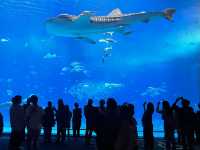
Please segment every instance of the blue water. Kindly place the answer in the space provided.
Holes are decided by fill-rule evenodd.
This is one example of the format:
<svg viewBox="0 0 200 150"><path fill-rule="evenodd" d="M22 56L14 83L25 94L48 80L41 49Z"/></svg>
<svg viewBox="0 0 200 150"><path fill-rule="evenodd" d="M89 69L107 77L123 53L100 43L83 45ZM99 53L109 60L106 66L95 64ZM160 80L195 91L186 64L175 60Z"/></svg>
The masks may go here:
<svg viewBox="0 0 200 150"><path fill-rule="evenodd" d="M156 103L160 100L167 99L172 103L178 95L182 95L190 100L196 111L196 105L199 101L199 88L200 80L199 76L200 64L199 54L200 50L200 0L194 0L186 1L178 0L95 0L0 0L0 106L0 110L4 115L5 126L9 129L9 102L12 96L20 93L25 100L30 94L38 94L41 106L45 106L48 100L52 100L56 106L57 98L62 97L66 103L72 107L74 102L78 101L82 108L89 97L93 98L96 105L100 98L115 97L120 104L126 101L135 104L139 130L141 130L141 116L143 112L142 105L145 100ZM78 15L81 11L86 10L94 11L98 15L106 15L115 8L120 8L122 12L160 11L171 6L177 10L172 23L162 18L153 20L148 23L141 23L133 24L128 30L133 33L129 35L114 34L112 35L95 35L92 37L96 40L111 38L116 41L113 43L107 43L99 42L93 45L86 42L68 37L58 37L48 34L45 28L45 21L50 18L56 16L61 13L66 13ZM155 130L162 130L162 124L161 117L155 113L154 118L154 126ZM106 47L109 54L103 61L103 52ZM83 121L82 128L85 126Z"/></svg>

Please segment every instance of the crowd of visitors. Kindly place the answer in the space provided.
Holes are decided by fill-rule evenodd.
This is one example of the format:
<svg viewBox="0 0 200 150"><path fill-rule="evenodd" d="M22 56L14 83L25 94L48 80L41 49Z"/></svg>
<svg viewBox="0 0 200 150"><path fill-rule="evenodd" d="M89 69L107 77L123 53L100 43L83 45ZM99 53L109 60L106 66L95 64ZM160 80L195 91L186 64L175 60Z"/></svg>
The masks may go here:
<svg viewBox="0 0 200 150"><path fill-rule="evenodd" d="M80 136L80 132L82 116L82 110L77 102L74 105L73 111L70 111L69 105L65 105L63 100L59 98L57 109L53 106L51 101L48 102L48 106L44 109L38 105L38 97L34 95L27 99L27 103L23 105L21 104L22 100L21 96L18 95L12 98L12 105L10 109L10 122L12 130L10 135L9 148L10 150L14 150L20 147L23 142L27 142L27 150L36 150L41 129L43 128L44 132L44 143L52 143L52 128L57 124L57 133L56 144L62 143L66 141L66 138L70 136L71 122L72 122L73 137L75 141ZM134 104L125 103L119 106L114 98L108 98L107 101L100 99L98 108L93 105L93 100L89 98L87 105L84 106L83 111L86 121L85 143L90 144L93 131L96 135L96 146L98 150L138 150L138 140L137 122L134 116L135 113ZM192 149L194 144L200 144L200 104L198 105L199 111L195 112L190 105L190 101L182 97L178 97L172 106L167 100L160 101L157 105L156 112L161 114L164 124L164 136L166 143L166 150L175 150L177 143L183 145L184 149ZM153 150L154 146L153 125L152 118L154 111L154 104L150 102L148 103L143 103L144 113L142 117L144 144L144 150ZM3 117L0 113L0 135L2 134L3 128ZM177 138L175 138L175 131L177 134ZM177 104L181 101L181 106ZM27 134L24 133L26 129Z"/></svg>

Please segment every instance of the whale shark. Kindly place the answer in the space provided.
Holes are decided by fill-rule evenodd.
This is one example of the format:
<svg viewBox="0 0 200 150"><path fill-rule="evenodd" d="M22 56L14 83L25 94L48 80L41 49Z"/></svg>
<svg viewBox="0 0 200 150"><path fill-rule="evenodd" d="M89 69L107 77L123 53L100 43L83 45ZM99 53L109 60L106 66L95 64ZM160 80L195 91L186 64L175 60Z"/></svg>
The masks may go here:
<svg viewBox="0 0 200 150"><path fill-rule="evenodd" d="M46 24L46 28L48 33L55 36L72 37L78 39L84 40L92 44L96 44L96 41L90 38L92 35L109 33L113 32L124 33L122 34L127 35L131 32L126 30L129 27L133 24L138 22L142 22L147 23L151 20L158 18L164 18L170 21L174 20L173 19L173 15L176 11L176 9L172 8L168 8L162 11L149 12L129 13L122 13L122 11L118 8L117 8L113 10L106 16L98 16L94 15L94 12L88 11L84 11L82 12L78 15L64 14L60 14L57 16L48 19L45 24Z"/></svg>

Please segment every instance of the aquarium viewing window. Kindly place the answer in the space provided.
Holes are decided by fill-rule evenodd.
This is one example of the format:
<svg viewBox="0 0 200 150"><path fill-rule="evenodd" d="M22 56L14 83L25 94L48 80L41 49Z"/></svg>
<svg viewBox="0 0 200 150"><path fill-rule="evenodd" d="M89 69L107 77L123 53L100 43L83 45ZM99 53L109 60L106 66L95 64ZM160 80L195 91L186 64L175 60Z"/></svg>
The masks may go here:
<svg viewBox="0 0 200 150"><path fill-rule="evenodd" d="M0 111L4 117L5 132L10 132L9 111L11 104L11 98L16 95L22 95L24 104L30 95L35 94L39 96L39 104L44 108L50 99L57 108L57 100L63 97L64 103L69 105L72 111L75 102L79 103L82 109L87 102L88 98L93 98L95 106L98 106L100 99L106 99L109 97L114 97L120 105L126 102L131 103L135 105L135 116L138 123L138 130L142 132L142 125L141 120L143 112L143 101L152 102L156 105L160 101L166 99L172 104L178 96L183 96L191 101L191 106L197 111L197 104L199 103L200 67L200 2L193 0L189 1L133 0L75 0L55 0L50 1L44 0L1 0L0 6ZM161 116L155 112L153 116L155 135L162 136L163 124ZM85 129L85 120L83 115L81 128Z"/></svg>

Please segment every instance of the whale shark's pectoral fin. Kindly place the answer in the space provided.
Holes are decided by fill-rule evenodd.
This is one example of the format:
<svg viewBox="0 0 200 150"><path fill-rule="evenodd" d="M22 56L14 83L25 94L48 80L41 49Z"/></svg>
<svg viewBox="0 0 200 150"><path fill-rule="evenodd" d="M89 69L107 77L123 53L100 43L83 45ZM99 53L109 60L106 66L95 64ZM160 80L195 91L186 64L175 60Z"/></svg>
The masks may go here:
<svg viewBox="0 0 200 150"><path fill-rule="evenodd" d="M96 41L92 39L87 37L79 36L80 37L76 37L76 39L83 40L88 43L91 44L96 44Z"/></svg>

